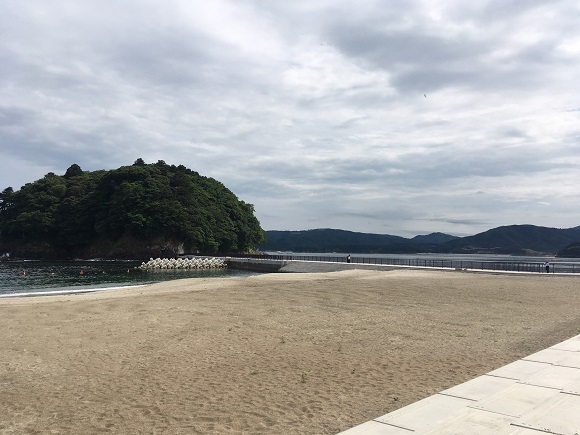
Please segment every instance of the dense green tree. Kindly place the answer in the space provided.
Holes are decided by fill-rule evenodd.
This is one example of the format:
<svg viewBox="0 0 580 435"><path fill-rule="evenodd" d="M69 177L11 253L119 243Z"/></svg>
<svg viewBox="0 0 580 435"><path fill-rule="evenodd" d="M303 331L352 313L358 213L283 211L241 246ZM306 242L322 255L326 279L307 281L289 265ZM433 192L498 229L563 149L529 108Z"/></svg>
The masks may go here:
<svg viewBox="0 0 580 435"><path fill-rule="evenodd" d="M75 164L72 164L67 170L64 176L65 178L69 178L77 176L82 176L83 172L79 165Z"/></svg>
<svg viewBox="0 0 580 435"><path fill-rule="evenodd" d="M143 253L163 249L174 252L180 249L190 252L236 252L253 250L260 243L265 242L265 234L254 214L253 206L240 200L219 181L204 177L182 165L168 165L161 160L154 164L146 164L139 158L134 164L109 171L84 171L76 164L72 165L62 177L51 173L39 180L27 184L16 192L7 187L0 195L0 248L16 252L37 252L46 251L47 255L131 256L135 252Z"/></svg>
<svg viewBox="0 0 580 435"><path fill-rule="evenodd" d="M0 212L4 212L8 210L12 205L12 198L14 194L14 191L12 187L7 187L7 188L3 190L0 194Z"/></svg>
<svg viewBox="0 0 580 435"><path fill-rule="evenodd" d="M558 251L557 257L570 258L580 258L580 242L576 241L577 242L573 242L559 252Z"/></svg>

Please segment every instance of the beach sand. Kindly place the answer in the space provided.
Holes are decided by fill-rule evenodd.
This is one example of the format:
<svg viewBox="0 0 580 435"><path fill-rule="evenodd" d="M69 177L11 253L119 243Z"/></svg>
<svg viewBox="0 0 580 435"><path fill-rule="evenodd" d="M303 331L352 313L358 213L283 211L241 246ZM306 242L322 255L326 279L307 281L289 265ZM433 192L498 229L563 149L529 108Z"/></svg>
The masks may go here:
<svg viewBox="0 0 580 435"><path fill-rule="evenodd" d="M315 274L274 274L232 279L186 279L136 288L89 294L0 300L0 434L58 433L63 434L333 434L475 377L580 333L580 278L544 275L521 276L478 273L410 270L352 271Z"/></svg>

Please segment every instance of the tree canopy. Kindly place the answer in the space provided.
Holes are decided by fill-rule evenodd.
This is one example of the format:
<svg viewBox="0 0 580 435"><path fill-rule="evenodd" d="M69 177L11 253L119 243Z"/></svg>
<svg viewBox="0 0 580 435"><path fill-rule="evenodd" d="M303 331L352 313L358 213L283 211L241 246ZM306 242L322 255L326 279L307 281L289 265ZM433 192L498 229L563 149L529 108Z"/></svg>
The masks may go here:
<svg viewBox="0 0 580 435"><path fill-rule="evenodd" d="M219 181L202 176L182 165L169 165L161 160L154 164L147 164L139 158L133 165L107 171L83 171L77 163L68 168L64 176L58 176L52 173L15 191L10 186L0 193L0 249L29 256L35 254L42 255L126 257L164 250L175 253L180 252L224 253L250 251L265 240L265 234L254 214L253 206L240 200Z"/></svg>
<svg viewBox="0 0 580 435"><path fill-rule="evenodd" d="M577 242L573 242L565 248L558 252L557 257L570 258L580 258L580 241L575 241Z"/></svg>

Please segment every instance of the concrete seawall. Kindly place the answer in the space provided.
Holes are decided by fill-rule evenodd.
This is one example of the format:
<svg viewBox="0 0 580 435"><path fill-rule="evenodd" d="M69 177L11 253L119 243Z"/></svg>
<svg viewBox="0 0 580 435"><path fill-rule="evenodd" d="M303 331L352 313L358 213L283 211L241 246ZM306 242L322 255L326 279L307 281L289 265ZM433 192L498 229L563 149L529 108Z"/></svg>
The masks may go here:
<svg viewBox="0 0 580 435"><path fill-rule="evenodd" d="M391 265L337 262L312 261L304 260L281 260L250 258L229 258L226 260L228 267L235 269L271 273L320 273L359 269L360 270L375 270L386 271L398 269L415 269L422 270L427 269L445 271L461 271L473 273L504 274L512 274L516 275L527 274L532 274L537 275L537 272L523 272L480 269L455 269L447 267L414 266L398 265ZM551 276L551 274L545 276Z"/></svg>
<svg viewBox="0 0 580 435"><path fill-rule="evenodd" d="M259 272L267 272L274 273L279 272L281 268L285 266L289 261L279 260L256 259L244 258L228 258L226 261L228 268L240 270L245 270Z"/></svg>
<svg viewBox="0 0 580 435"><path fill-rule="evenodd" d="M254 271L259 272L282 273L318 273L357 269L374 270L389 270L399 268L395 266L352 263L344 263L297 260L278 260L264 259L242 258L229 258L227 261L228 267L234 269Z"/></svg>

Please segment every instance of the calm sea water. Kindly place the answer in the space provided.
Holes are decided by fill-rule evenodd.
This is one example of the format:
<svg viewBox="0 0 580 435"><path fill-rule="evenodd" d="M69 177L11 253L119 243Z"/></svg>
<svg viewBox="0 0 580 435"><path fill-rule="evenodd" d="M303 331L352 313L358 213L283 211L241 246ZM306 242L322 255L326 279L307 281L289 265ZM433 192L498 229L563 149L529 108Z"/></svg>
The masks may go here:
<svg viewBox="0 0 580 435"><path fill-rule="evenodd" d="M221 278L250 276L258 273L229 269L203 270L163 270L147 272L140 271L137 267L140 263L132 261L80 261L58 262L32 261L8 261L0 263L0 297L24 293L29 293L81 291L140 285L184 278L198 278L217 277ZM352 253L352 258L436 259L435 260L510 262L525 262L543 264L546 260L556 265L558 271L568 272L572 265L577 273L580 268L580 259L569 259L549 257L536 257L497 255L421 254L398 255L394 254L362 254ZM311 257L322 256L346 259L346 254L312 253L291 253L269 252L271 254L282 254Z"/></svg>
<svg viewBox="0 0 580 435"><path fill-rule="evenodd" d="M6 261L0 263L0 297L24 293L84 291L95 289L103 289L139 285L184 278L231 277L238 277L254 275L257 273L229 269L201 270L162 270L147 272L136 269L140 262L122 261L77 261L57 262L35 261Z"/></svg>

